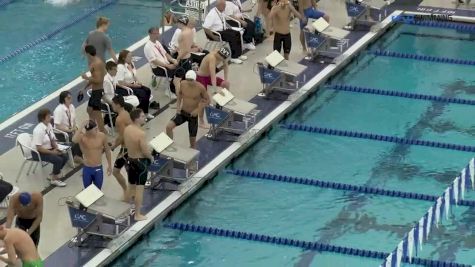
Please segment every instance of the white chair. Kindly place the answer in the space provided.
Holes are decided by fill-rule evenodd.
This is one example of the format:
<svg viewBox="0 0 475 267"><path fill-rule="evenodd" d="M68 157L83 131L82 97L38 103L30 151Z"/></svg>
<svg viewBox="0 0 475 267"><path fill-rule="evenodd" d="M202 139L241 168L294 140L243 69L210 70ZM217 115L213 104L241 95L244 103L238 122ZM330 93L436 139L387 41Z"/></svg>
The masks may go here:
<svg viewBox="0 0 475 267"><path fill-rule="evenodd" d="M28 161L30 164L26 175L29 175L31 173L35 173L38 164L40 164L42 168L50 163L46 162L43 162L40 154L36 149L31 146L32 135L27 133L22 133L17 136L16 142L16 146L20 148L24 161L21 166L18 174L15 181L18 184L19 179L23 169ZM39 160L35 160L32 155L36 154Z"/></svg>
<svg viewBox="0 0 475 267"><path fill-rule="evenodd" d="M172 98L172 95L170 83L171 78L169 77L168 72L166 68L161 66L158 66L156 67L162 69L165 74L164 76L158 76L154 74L152 69L151 65L150 65L152 73L152 81L158 79L159 79L156 86L154 87L158 88L161 83L162 79L166 79L165 84L167 84L166 95L170 98ZM151 95L150 100L150 102L153 98L153 95Z"/></svg>
<svg viewBox="0 0 475 267"><path fill-rule="evenodd" d="M101 99L101 103L103 106L101 109L102 113L106 113L104 114L109 117L112 133L111 131L111 136L114 136L115 134L115 130L113 122L113 115L115 114L112 110L109 104L105 102ZM87 94L90 98L91 96L92 88L87 90Z"/></svg>

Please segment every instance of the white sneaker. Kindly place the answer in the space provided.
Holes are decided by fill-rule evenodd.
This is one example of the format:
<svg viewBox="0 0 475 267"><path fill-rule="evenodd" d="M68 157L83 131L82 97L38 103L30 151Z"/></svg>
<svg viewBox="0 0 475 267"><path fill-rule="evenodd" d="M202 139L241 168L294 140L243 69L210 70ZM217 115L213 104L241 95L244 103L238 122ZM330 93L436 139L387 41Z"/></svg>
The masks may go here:
<svg viewBox="0 0 475 267"><path fill-rule="evenodd" d="M231 63L238 64L242 64L243 63L241 59L239 59L231 58L230 61Z"/></svg>
<svg viewBox="0 0 475 267"><path fill-rule="evenodd" d="M254 44L252 43L246 43L245 45L244 43L244 48L250 50L255 50L256 48Z"/></svg>
<svg viewBox="0 0 475 267"><path fill-rule="evenodd" d="M59 180L52 180L51 179L50 184L58 187L65 187L67 184L66 183Z"/></svg>
<svg viewBox="0 0 475 267"><path fill-rule="evenodd" d="M239 57L239 61L240 60L244 61L248 59L248 57L243 55L242 55Z"/></svg>
<svg viewBox="0 0 475 267"><path fill-rule="evenodd" d="M154 116L150 114L148 114L147 113L146 118L150 120L154 118Z"/></svg>

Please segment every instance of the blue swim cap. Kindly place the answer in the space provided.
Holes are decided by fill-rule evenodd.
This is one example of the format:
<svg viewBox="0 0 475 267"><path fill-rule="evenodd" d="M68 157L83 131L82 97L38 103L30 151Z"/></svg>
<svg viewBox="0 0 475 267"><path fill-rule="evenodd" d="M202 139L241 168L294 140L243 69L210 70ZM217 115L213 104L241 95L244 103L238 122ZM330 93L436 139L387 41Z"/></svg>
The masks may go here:
<svg viewBox="0 0 475 267"><path fill-rule="evenodd" d="M32 200L31 194L27 192L22 192L21 194L20 192L19 199L20 203L24 206L26 206L31 203L31 198Z"/></svg>

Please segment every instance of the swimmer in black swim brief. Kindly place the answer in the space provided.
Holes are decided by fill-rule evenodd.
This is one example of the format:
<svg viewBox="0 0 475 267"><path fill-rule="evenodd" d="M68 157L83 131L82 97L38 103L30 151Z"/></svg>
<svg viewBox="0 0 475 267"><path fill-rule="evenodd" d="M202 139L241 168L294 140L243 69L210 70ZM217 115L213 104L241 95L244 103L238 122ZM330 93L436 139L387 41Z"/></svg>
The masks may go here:
<svg viewBox="0 0 475 267"><path fill-rule="evenodd" d="M196 137L198 128L198 118L197 116L193 116L189 113L186 112L182 110L179 114L176 114L174 118L171 120L176 124L174 125L178 126L186 122L188 122L188 128L189 136L192 137Z"/></svg>
<svg viewBox="0 0 475 267"><path fill-rule="evenodd" d="M150 159L146 158L138 158L140 159L133 158L129 158L128 161L128 170L127 168L128 180L129 184L134 185L145 185L146 182L148 177L148 167L149 167L151 163Z"/></svg>
<svg viewBox="0 0 475 267"><path fill-rule="evenodd" d="M96 89L91 91L91 95L89 100L88 103L88 107L90 107L94 110L100 111L101 109L102 103L101 101L104 94L104 90L102 89Z"/></svg>

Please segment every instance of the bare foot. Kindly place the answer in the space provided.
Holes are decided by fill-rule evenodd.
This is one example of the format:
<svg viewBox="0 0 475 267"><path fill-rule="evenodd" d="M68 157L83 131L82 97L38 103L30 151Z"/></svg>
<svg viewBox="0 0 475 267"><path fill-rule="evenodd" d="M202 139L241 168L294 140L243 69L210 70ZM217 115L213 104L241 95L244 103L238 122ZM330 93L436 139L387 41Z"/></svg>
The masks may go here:
<svg viewBox="0 0 475 267"><path fill-rule="evenodd" d="M134 217L135 221L142 221L147 219L147 217L143 215L136 213Z"/></svg>

